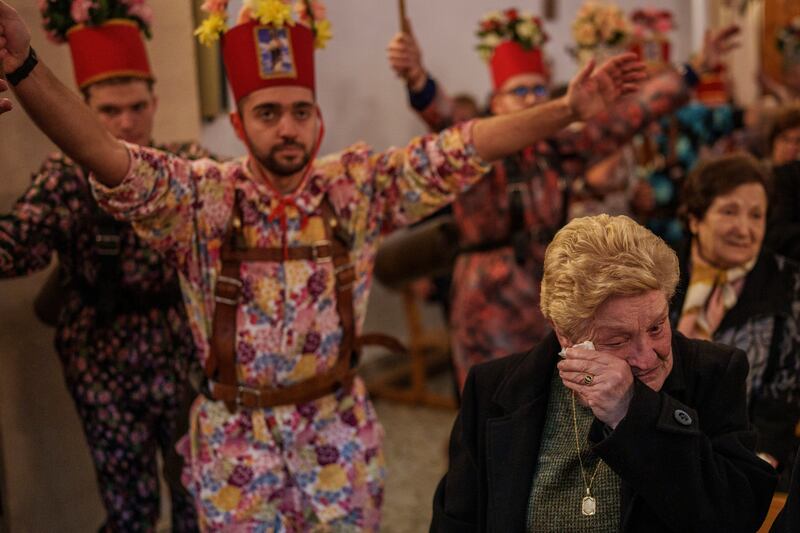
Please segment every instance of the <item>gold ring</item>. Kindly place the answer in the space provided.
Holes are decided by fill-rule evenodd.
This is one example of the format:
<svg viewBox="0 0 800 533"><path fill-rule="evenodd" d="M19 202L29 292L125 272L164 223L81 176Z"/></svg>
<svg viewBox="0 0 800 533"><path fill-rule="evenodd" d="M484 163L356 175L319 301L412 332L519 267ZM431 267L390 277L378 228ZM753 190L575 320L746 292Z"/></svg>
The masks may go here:
<svg viewBox="0 0 800 533"><path fill-rule="evenodd" d="M584 385L590 385L593 381L593 376L590 374L586 374L585 376L584 374L583 381L582 379Z"/></svg>

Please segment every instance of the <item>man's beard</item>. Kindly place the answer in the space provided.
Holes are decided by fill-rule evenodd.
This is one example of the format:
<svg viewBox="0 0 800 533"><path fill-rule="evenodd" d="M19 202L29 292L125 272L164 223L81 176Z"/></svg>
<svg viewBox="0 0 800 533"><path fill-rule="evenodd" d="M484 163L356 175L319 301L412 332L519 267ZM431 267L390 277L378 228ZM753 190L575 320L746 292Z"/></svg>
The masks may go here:
<svg viewBox="0 0 800 533"><path fill-rule="evenodd" d="M265 155L256 154L258 159L262 166L272 174L279 177L288 177L292 176L306 167L310 159L310 152L302 144L292 141L288 141L275 146ZM291 147L299 148L302 152L302 156L294 162L286 163L279 161L276 155L278 151Z"/></svg>

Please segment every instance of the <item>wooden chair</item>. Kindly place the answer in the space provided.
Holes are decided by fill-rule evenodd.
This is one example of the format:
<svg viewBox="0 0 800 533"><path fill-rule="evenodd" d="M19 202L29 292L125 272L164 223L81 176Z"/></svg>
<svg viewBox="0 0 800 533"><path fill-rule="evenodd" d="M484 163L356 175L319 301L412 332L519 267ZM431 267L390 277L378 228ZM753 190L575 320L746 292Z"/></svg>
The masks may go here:
<svg viewBox="0 0 800 533"><path fill-rule="evenodd" d="M779 512L781 511L786 501L787 495L786 493L776 492L773 497L767 516L758 533L768 533Z"/></svg>
<svg viewBox="0 0 800 533"><path fill-rule="evenodd" d="M457 404L453 393L448 395L435 393L428 388L428 378L433 371L449 365L450 359L449 337L447 331L442 328L433 329L424 327L418 301L412 290L407 286L402 289L403 306L409 338L408 347L404 351L404 361L388 369L379 371L375 377L367 377L367 383L370 394L374 397L411 405L421 405L438 408L455 409ZM368 345L384 344L380 342L370 342L377 339L371 335L364 335Z"/></svg>

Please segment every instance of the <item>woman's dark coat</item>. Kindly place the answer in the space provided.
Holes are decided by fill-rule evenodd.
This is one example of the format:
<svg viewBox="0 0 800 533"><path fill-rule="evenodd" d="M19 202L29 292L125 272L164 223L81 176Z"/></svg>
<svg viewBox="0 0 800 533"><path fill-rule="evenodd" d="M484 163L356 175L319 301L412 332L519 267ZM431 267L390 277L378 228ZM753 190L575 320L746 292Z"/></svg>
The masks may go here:
<svg viewBox="0 0 800 533"><path fill-rule="evenodd" d="M769 453L779 461L782 467L788 465L786 480L797 448L795 427L800 419L800 269L795 262L769 252L763 252L746 278L742 291L734 307L727 312L713 336L713 341L739 348L746 353L750 368L748 400L750 419L758 434L757 451ZM689 245L678 248L681 276L670 310L670 318L674 329L679 320L690 276Z"/></svg>
<svg viewBox="0 0 800 533"><path fill-rule="evenodd" d="M748 427L745 390L748 363L742 351L706 342L689 340L679 334L673 334L673 369L659 393L636 380L628 414L612 433L607 434L603 424L595 419L588 437L594 450L621 478L621 530L625 532L753 532L761 525L769 507L776 479L773 469L754 454L755 435ZM466 381L461 408L450 439L450 468L436 490L431 532L487 532L508 533L525 531L527 508L546 412L549 390L559 347L552 334L534 350L475 366ZM579 506L579 500L565 504Z"/></svg>

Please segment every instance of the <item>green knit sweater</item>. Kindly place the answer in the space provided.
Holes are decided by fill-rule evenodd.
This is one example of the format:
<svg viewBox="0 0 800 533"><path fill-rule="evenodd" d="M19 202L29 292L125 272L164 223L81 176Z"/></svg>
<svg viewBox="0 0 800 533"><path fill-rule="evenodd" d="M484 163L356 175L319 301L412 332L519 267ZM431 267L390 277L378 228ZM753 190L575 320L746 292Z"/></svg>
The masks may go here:
<svg viewBox="0 0 800 533"><path fill-rule="evenodd" d="M528 532L618 532L620 523L620 479L607 465L589 451L588 433L594 417L591 411L576 400L575 404L585 478L588 483L599 464L599 468L591 485L591 495L596 499L596 513L590 517L582 514L581 507L586 490L577 451L571 392L563 384L556 370L552 379L543 434L541 441L538 460L528 504L527 527Z"/></svg>

